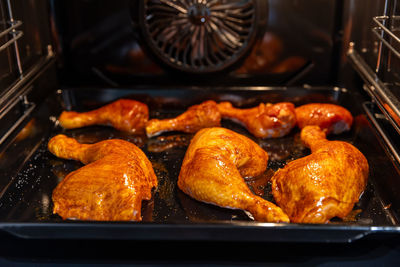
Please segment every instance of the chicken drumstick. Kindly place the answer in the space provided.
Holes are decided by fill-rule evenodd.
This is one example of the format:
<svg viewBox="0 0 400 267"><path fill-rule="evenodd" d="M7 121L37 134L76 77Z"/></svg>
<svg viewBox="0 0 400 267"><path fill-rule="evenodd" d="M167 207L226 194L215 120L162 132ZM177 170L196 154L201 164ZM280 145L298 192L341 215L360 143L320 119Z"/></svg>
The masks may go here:
<svg viewBox="0 0 400 267"><path fill-rule="evenodd" d="M281 137L289 133L296 124L295 108L293 104L285 102L274 104L264 104L262 103L257 107L246 109L242 109L234 108L230 102L220 102L218 106L222 118L230 119L243 125L251 133L255 136L261 138L272 138Z"/></svg>
<svg viewBox="0 0 400 267"><path fill-rule="evenodd" d="M187 133L194 133L203 128L209 127L220 126L220 122L221 118L217 105L213 100L209 100L197 105L191 106L188 110L183 113L175 118L159 120L157 119L153 119L147 122L146 127L146 133L148 137L156 136L164 132L171 131L179 131Z"/></svg>
<svg viewBox="0 0 400 267"><path fill-rule="evenodd" d="M246 137L224 128L215 127L200 130L193 138L185 155L178 180L178 187L184 192L190 196L200 201L227 208L240 209L250 212L254 216L255 220L271 222L288 222L289 220L286 214L283 213L281 209L272 203L260 197L253 194L244 181L243 177L247 177L256 176L264 172L267 168L268 156L264 150L251 140Z"/></svg>
<svg viewBox="0 0 400 267"><path fill-rule="evenodd" d="M301 130L301 138L305 145L311 149L312 154L308 156L293 161L287 164L284 168L277 171L272 178L272 190L275 201L287 214L292 222L299 223L327 223L331 218L336 217L342 218L349 214L355 204L358 200L366 185L369 171L368 163L366 159L360 151L350 144L342 141L328 141L323 131L317 126L307 126Z"/></svg>
<svg viewBox="0 0 400 267"><path fill-rule="evenodd" d="M80 113L72 111L66 111L62 112L59 118L59 121L62 127L66 129L71 129L94 125L110 125L119 130L132 133L141 132L143 131L145 124L148 120L149 114L147 105L138 101L127 99L120 99L95 110Z"/></svg>
<svg viewBox="0 0 400 267"><path fill-rule="evenodd" d="M48 142L48 149L55 155L62 158L78 160L87 165L67 175L57 186L53 191L54 213L58 213L63 219L70 219L93 220L112 221L141 220L141 203L143 199L150 200L152 188L157 186L157 179L151 164L144 153L132 143L122 140L114 139L103 141L93 144L80 144L74 139L61 135L57 135Z"/></svg>
<svg viewBox="0 0 400 267"><path fill-rule="evenodd" d="M350 129L353 121L353 117L349 111L343 107L337 105L324 103L311 103L297 107L295 111L296 113L298 127L301 129L308 125L316 125L328 133L339 134Z"/></svg>

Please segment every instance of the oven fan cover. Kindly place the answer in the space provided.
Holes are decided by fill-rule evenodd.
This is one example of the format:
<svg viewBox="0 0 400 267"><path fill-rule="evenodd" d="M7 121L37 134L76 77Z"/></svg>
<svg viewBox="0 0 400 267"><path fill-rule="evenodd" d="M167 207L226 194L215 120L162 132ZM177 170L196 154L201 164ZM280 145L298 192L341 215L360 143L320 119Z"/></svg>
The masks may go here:
<svg viewBox="0 0 400 267"><path fill-rule="evenodd" d="M162 63L175 70L196 74L215 73L230 69L243 59L248 53L255 41L256 36L262 27L266 25L266 19L267 13L265 0L145 0L138 3L138 22L146 50Z"/></svg>

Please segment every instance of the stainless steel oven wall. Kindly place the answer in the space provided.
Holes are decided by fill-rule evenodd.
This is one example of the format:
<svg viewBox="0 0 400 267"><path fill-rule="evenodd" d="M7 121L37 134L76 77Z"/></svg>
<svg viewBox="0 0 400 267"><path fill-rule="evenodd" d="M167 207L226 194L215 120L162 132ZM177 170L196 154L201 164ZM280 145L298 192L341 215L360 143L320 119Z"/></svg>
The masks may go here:
<svg viewBox="0 0 400 267"><path fill-rule="evenodd" d="M131 15L138 10L133 9L134 1L76 0L68 1L50 0L55 21L55 36L60 45L57 49L60 53L59 64L59 72L64 85L74 85L93 84L119 87L136 84L202 84L205 80L192 78L185 80L182 75L174 76L158 65L141 48L141 37L138 29L134 27ZM268 0L268 8L262 12L267 12L269 17L265 33L261 35L245 61L228 75L218 76L206 80L208 85L239 85L243 84L258 85L301 85L305 83L313 85L336 84L341 29L337 28L341 19L342 1L330 0Z"/></svg>

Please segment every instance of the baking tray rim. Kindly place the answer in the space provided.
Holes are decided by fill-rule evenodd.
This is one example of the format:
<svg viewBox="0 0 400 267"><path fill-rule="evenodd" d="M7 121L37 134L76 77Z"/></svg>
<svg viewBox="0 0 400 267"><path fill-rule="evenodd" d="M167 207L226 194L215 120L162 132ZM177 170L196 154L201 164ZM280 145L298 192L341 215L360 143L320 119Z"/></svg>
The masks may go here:
<svg viewBox="0 0 400 267"><path fill-rule="evenodd" d="M185 241L238 241L261 242L272 242L343 243L349 243L370 236L400 235L400 226L392 226L376 225L372 226L324 224L297 224L250 222L230 222L218 221L210 223L187 222L183 223L125 222L72 222L36 222L0 223L0 230L15 237L25 239L76 239L99 240L110 240Z"/></svg>

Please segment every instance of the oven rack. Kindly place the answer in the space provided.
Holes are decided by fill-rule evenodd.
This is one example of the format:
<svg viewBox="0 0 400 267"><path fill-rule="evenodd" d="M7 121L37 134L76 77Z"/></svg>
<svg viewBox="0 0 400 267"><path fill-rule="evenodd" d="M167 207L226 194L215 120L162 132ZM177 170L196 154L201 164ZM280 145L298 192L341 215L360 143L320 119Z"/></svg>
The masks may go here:
<svg viewBox="0 0 400 267"><path fill-rule="evenodd" d="M23 31L18 28L22 25L22 21L14 19L10 0L6 0L6 9L8 14L8 20L4 21L0 23L5 26L5 30L1 31L0 34L0 38L4 37L9 36L4 43L0 45L0 52L1 52L9 47L14 46L14 53L16 61L19 74L20 75L24 74L23 73L20 55L18 45L18 39L20 39L23 35Z"/></svg>
<svg viewBox="0 0 400 267"><path fill-rule="evenodd" d="M396 36L395 32L400 31L400 27L393 28L393 26L390 30L386 25L388 25L388 21L390 20L394 22L400 21L400 16L376 16L374 17L373 18L373 22L377 25L371 29L373 30L372 31L379 40L392 52L399 58L400 58L400 52L392 45L390 41L387 41L384 37L386 33L395 43L400 44L400 37ZM382 49L379 49L379 53L378 58L380 58L382 53ZM379 65L380 63L378 59L377 66L377 71L379 71Z"/></svg>
<svg viewBox="0 0 400 267"><path fill-rule="evenodd" d="M357 72L359 73L364 82L364 90L370 95L373 104L377 106L387 120L396 132L400 135L400 98L395 92L399 87L400 81L393 73L395 72L394 63L396 60L400 62L400 15L392 14L396 8L396 1L387 0L385 6L384 15L372 17L372 37L376 37L377 42L375 46L374 57L376 61L371 63L365 56L365 54L358 52L354 42L350 42L348 47L347 56ZM382 138L393 155L396 162L400 165L400 150L387 138L383 127L377 127ZM376 128L376 120L373 120L373 124ZM372 66L375 62L376 66Z"/></svg>
<svg viewBox="0 0 400 267"><path fill-rule="evenodd" d="M3 37L7 35L8 34L12 35L11 39L7 41L3 44L0 47L0 51L2 51L13 44L16 45L17 40L23 35L23 32L19 30L17 30L18 27L22 25L22 21L17 20L15 21L7 21L7 23L5 24L10 25L10 26L0 33L0 37ZM4 25L4 22L1 23Z"/></svg>
<svg viewBox="0 0 400 267"><path fill-rule="evenodd" d="M12 1L10 0L0 1L0 7L3 12L0 18L0 53L8 53L8 63L11 76L9 81L3 84L5 90L0 91L0 125L6 126L0 132L0 147L12 133L26 121L35 107L35 103L30 100L29 94L33 88L32 84L38 74L46 69L54 59L54 53L51 45L47 45L47 53L39 59L30 67L24 67L20 52L19 41L24 35L24 31L20 29L24 22L22 20L14 19Z"/></svg>

